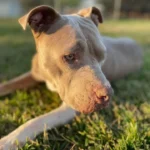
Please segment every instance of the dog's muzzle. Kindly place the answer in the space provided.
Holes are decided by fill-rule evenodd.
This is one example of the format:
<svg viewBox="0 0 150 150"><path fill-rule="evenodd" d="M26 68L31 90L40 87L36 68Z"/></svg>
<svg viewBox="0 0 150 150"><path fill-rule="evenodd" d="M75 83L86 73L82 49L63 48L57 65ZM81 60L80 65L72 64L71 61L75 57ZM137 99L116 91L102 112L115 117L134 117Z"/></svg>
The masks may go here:
<svg viewBox="0 0 150 150"><path fill-rule="evenodd" d="M92 99L101 107L99 108L103 108L107 106L108 105L113 94L114 93L112 88L110 87L104 87L96 86L93 88L92 95Z"/></svg>

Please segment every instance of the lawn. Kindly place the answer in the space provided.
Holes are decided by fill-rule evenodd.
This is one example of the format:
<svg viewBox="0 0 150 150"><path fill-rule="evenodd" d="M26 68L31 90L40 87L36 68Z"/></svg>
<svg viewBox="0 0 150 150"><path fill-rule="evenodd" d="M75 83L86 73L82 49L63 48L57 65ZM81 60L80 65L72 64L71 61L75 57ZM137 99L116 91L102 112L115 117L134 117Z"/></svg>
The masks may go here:
<svg viewBox="0 0 150 150"><path fill-rule="evenodd" d="M24 147L20 150L96 150L150 150L150 21L146 20L122 20L120 21L105 21L104 24L100 25L100 30L102 34L115 37L122 36L128 36L138 41L142 45L144 52L144 63L143 68L139 71L130 75L125 78L112 83L115 93L115 94L109 107L98 112L93 113L90 115L84 115L82 114L74 119L71 123L65 125L40 134L34 141L28 141ZM7 134L30 119L46 112L50 111L60 105L61 101L58 95L47 90L43 84L29 90L19 91L4 97L0 97L0 138ZM31 59L35 51L35 47L33 39L29 29L24 33L16 20L0 20L0 81L4 82L30 69Z"/></svg>

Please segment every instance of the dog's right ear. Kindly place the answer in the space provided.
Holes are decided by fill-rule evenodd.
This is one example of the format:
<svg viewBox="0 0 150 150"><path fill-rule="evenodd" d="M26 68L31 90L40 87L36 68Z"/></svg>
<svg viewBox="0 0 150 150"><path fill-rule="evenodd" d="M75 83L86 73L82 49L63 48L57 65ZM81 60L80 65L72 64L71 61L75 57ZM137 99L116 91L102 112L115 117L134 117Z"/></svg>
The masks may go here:
<svg viewBox="0 0 150 150"><path fill-rule="evenodd" d="M77 14L81 16L86 18L90 18L94 23L97 27L99 23L103 23L103 19L101 13L99 9L95 7L88 7L90 8L85 8L79 11Z"/></svg>
<svg viewBox="0 0 150 150"><path fill-rule="evenodd" d="M36 32L39 32L46 31L53 22L60 17L59 13L57 13L54 9L50 7L45 5L41 5L41 6L36 7L30 11L26 15L22 17L18 20L21 25L25 31L27 24L29 24L32 29Z"/></svg>

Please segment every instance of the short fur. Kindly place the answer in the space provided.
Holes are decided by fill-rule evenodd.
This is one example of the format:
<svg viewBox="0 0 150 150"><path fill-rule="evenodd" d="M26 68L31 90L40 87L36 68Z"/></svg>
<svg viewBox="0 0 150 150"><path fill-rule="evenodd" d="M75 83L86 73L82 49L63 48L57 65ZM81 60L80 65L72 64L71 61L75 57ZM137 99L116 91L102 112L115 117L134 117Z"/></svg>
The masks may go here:
<svg viewBox="0 0 150 150"><path fill-rule="evenodd" d="M88 8L80 10L77 14L67 15L62 15L52 8L48 6L40 6L33 9L19 20L19 22L25 31L27 24L29 24L31 28L36 45L37 51L33 59L31 72L28 73L5 84L0 85L0 95L4 95L14 91L16 89L26 88L35 84L38 82L45 82L49 89L58 92L64 104L59 108L51 112L31 120L24 124L8 135L0 140L0 149L7 150L10 148L14 150L16 147L15 140L17 139L22 146L25 142L27 137L33 139L35 134L42 132L44 128L44 124L50 129L61 124L66 123L75 116L76 112L90 113L107 106L113 92L109 81L121 78L128 74L137 70L142 66L142 51L141 49L134 40L126 38L119 38L115 39L101 36L98 29L98 24L103 22L101 12L95 7ZM22 84L23 81L26 84Z"/></svg>

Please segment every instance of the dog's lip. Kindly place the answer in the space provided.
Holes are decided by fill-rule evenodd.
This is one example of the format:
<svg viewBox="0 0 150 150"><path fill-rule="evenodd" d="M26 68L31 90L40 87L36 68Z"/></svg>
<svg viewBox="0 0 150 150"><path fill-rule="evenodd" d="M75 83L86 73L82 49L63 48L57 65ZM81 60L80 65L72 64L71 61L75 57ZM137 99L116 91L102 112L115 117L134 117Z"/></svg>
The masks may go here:
<svg viewBox="0 0 150 150"><path fill-rule="evenodd" d="M91 114L92 113L100 110L108 107L110 103L111 102L107 102L104 104L100 104L96 103L95 106L95 108L93 110L89 111L86 110L82 111L78 111L81 113L87 114Z"/></svg>
<svg viewBox="0 0 150 150"><path fill-rule="evenodd" d="M100 110L108 107L110 103L111 99L111 97L108 101L101 103L97 103L95 99L93 98L91 99L89 99L95 101L95 105L93 110L91 111L82 111L82 113L87 114L89 114Z"/></svg>
<svg viewBox="0 0 150 150"><path fill-rule="evenodd" d="M78 112L86 114L90 114L94 112L98 111L105 108L109 106L110 102L109 101L107 102L102 104L96 103L95 104L94 109L87 110L87 109L82 110L78 110Z"/></svg>
<svg viewBox="0 0 150 150"><path fill-rule="evenodd" d="M111 101L112 97L108 97L110 98L106 101L103 101L99 102L100 100L98 98L95 100L96 104L95 102L96 107L95 105L96 108L96 111L102 109L103 109L109 106ZM98 102L97 102L97 101L98 101Z"/></svg>
<svg viewBox="0 0 150 150"><path fill-rule="evenodd" d="M71 105L72 108L81 113L88 114L92 113L93 112L98 111L105 108L109 106L110 102L112 97L110 96L108 100L104 100L100 101L100 100L96 95L95 93L94 95L92 94L87 97L89 98L85 100L85 103L83 102L82 101L80 105L77 101L75 101L75 105Z"/></svg>
<svg viewBox="0 0 150 150"><path fill-rule="evenodd" d="M110 102L108 100L107 102L100 104L96 104L100 106L100 109L104 108L109 106Z"/></svg>

